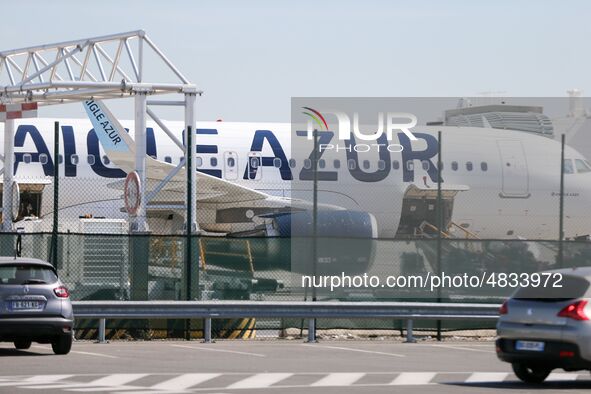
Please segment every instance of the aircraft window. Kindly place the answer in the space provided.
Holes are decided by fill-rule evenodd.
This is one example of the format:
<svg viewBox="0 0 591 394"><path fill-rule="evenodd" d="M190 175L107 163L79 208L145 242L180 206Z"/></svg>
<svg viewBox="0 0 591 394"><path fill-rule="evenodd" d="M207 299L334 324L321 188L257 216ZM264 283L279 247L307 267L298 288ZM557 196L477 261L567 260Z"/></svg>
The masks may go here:
<svg viewBox="0 0 591 394"><path fill-rule="evenodd" d="M339 169L340 167L340 160L334 160L333 165L335 169Z"/></svg>
<svg viewBox="0 0 591 394"><path fill-rule="evenodd" d="M384 160L379 160L378 163L378 169L381 170L385 170L386 164Z"/></svg>
<svg viewBox="0 0 591 394"><path fill-rule="evenodd" d="M87 163L90 165L94 165L95 163L95 156L93 155L87 155Z"/></svg>
<svg viewBox="0 0 591 394"><path fill-rule="evenodd" d="M565 159L564 162L564 173L567 174L573 174L574 172L573 164L571 159Z"/></svg>
<svg viewBox="0 0 591 394"><path fill-rule="evenodd" d="M591 172L591 168L585 161L580 159L576 159L575 161L577 172L580 173Z"/></svg>
<svg viewBox="0 0 591 394"><path fill-rule="evenodd" d="M305 159L304 161L304 165L303 165L305 169L310 169L312 168L312 164L310 159Z"/></svg>
<svg viewBox="0 0 591 394"><path fill-rule="evenodd" d="M48 160L48 156L45 154L40 154L39 157L39 162L42 164L47 164Z"/></svg>
<svg viewBox="0 0 591 394"><path fill-rule="evenodd" d="M31 154L27 154L29 153L23 155L23 159L24 163L28 163L27 164L31 163L32 159L32 158Z"/></svg>
<svg viewBox="0 0 591 394"><path fill-rule="evenodd" d="M473 169L473 163L471 162L467 162L466 164L466 168L468 171L472 171Z"/></svg>
<svg viewBox="0 0 591 394"><path fill-rule="evenodd" d="M422 169L426 171L428 171L430 166L430 163L427 161L422 161Z"/></svg>
<svg viewBox="0 0 591 394"><path fill-rule="evenodd" d="M347 161L348 169L351 170L355 170L356 168L356 164L355 160L351 159Z"/></svg>
<svg viewBox="0 0 591 394"><path fill-rule="evenodd" d="M79 161L79 156L75 154L70 156L70 160L71 164L76 165L78 165Z"/></svg>
<svg viewBox="0 0 591 394"><path fill-rule="evenodd" d="M326 167L326 163L324 159L320 159L318 162L318 167L320 168L324 168Z"/></svg>
<svg viewBox="0 0 591 394"><path fill-rule="evenodd" d="M370 168L370 164L369 160L365 160L364 159L363 164L364 169L368 169Z"/></svg>
<svg viewBox="0 0 591 394"><path fill-rule="evenodd" d="M281 159L279 158L274 158L273 163L273 164L275 168L280 168L282 163L281 164Z"/></svg>
<svg viewBox="0 0 591 394"><path fill-rule="evenodd" d="M411 171L414 170L414 163L410 160L409 159L406 163L407 170Z"/></svg>
<svg viewBox="0 0 591 394"><path fill-rule="evenodd" d="M211 158L210 159L210 165L213 167L217 167L218 163L217 158L213 157Z"/></svg>
<svg viewBox="0 0 591 394"><path fill-rule="evenodd" d="M110 160L109 159L105 154L102 158L103 163L106 165L110 164ZM61 159L60 162L61 164Z"/></svg>
<svg viewBox="0 0 591 394"><path fill-rule="evenodd" d="M235 159L232 157L228 157L227 160L227 166L231 168L233 168L235 165Z"/></svg>
<svg viewBox="0 0 591 394"><path fill-rule="evenodd" d="M487 163L485 162L481 162L481 170L483 171L487 171L488 167Z"/></svg>
<svg viewBox="0 0 591 394"><path fill-rule="evenodd" d="M392 165L394 170L398 170L400 166L400 164L398 160L394 160L392 163Z"/></svg>
<svg viewBox="0 0 591 394"><path fill-rule="evenodd" d="M294 159L289 159L289 167L291 168L295 168L296 166L296 160Z"/></svg>
<svg viewBox="0 0 591 394"><path fill-rule="evenodd" d="M457 171L458 169L458 162L454 161L451 163L451 167L453 171Z"/></svg>
<svg viewBox="0 0 591 394"><path fill-rule="evenodd" d="M203 161L202 157L196 157L196 167L202 167L203 163Z"/></svg>
<svg viewBox="0 0 591 394"><path fill-rule="evenodd" d="M169 156L165 156L164 161L167 163L172 163L172 158Z"/></svg>

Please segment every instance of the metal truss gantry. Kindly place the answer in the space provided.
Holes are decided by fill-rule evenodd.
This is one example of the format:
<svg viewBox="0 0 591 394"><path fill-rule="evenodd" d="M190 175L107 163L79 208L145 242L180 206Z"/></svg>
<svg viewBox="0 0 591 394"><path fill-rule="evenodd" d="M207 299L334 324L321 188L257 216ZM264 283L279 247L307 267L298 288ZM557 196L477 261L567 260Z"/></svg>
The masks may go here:
<svg viewBox="0 0 591 394"><path fill-rule="evenodd" d="M0 104L10 104L37 102L39 106L79 102L91 99L100 100L129 97L134 97L135 141L136 148L135 167L140 179L140 190L141 202L137 214L130 218L132 231L141 232L149 231L147 223L146 176L146 114L154 119L177 145L184 151L185 157L190 157L192 175L196 172L195 146L183 146L148 105L172 105L184 107L185 129L185 141L189 141L187 134L189 129L195 131L195 109L196 95L201 94L153 42L143 30L10 50L0 51ZM14 119L6 119L4 123L4 150L3 199L2 204L3 216L2 231L12 231L12 205L13 171L5 171L14 168ZM151 55L155 66L159 66L167 75L161 74L160 78L171 78L173 82L169 83L146 82L147 66L146 55ZM147 100L147 96L159 94L183 94L183 100ZM197 231L196 214L192 208L187 228L192 232ZM196 181L191 184L192 202L196 202Z"/></svg>

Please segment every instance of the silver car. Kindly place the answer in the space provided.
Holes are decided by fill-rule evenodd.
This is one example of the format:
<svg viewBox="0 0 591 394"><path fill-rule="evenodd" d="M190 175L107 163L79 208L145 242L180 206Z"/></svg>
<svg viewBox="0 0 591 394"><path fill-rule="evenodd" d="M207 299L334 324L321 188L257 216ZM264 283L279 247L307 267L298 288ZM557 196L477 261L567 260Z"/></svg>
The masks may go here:
<svg viewBox="0 0 591 394"><path fill-rule="evenodd" d="M53 266L47 262L38 259L24 258L0 257L0 341L12 341L17 349L28 349L33 341L41 343L50 343L55 354L68 354L71 348L73 334L73 313L68 290L60 281Z"/></svg>
<svg viewBox="0 0 591 394"><path fill-rule="evenodd" d="M590 287L591 277L591 267L551 271L550 281L543 288L525 287L518 289L512 297L506 301L501 308L497 329L496 352L501 360L511 363L516 376L523 381L530 383L542 383L553 369L560 368L569 371L591 369L591 291Z"/></svg>

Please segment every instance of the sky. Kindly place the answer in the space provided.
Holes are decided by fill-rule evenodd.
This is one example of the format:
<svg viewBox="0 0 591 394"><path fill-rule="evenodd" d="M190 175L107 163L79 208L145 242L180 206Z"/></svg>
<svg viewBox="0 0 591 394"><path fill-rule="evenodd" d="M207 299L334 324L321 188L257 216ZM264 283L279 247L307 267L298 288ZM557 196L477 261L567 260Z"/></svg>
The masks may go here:
<svg viewBox="0 0 591 394"><path fill-rule="evenodd" d="M567 89L577 88L591 94L591 57L589 50L591 1L493 0L489 1L449 0L381 1L375 0L353 1L262 1L186 1L174 0L142 1L102 0L98 2L29 0L7 2L1 7L4 17L0 26L0 50L143 29L183 73L205 93L197 102L197 120L290 122L290 97L365 97L480 96L484 95L565 97ZM85 117L81 105L68 105L41 109L40 116ZM132 119L131 100L114 104L117 116ZM182 112L164 112L164 118L182 120ZM159 82L156 74L151 82Z"/></svg>

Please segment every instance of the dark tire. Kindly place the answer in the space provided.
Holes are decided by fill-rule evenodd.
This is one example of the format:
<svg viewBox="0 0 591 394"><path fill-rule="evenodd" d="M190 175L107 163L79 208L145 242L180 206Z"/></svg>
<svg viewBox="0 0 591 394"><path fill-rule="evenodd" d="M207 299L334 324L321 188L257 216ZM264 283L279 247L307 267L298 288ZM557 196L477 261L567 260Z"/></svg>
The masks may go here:
<svg viewBox="0 0 591 394"><path fill-rule="evenodd" d="M22 339L18 339L14 341L14 345L16 349L20 350L24 350L29 349L32 343L32 341L24 338Z"/></svg>
<svg viewBox="0 0 591 394"><path fill-rule="evenodd" d="M64 355L69 353L71 349L72 343L72 336L70 335L65 335L57 337L51 344L54 352L54 353L58 355Z"/></svg>
<svg viewBox="0 0 591 394"><path fill-rule="evenodd" d="M533 366L522 363L512 363L512 368L515 374L518 378L524 382L538 384L543 382L550 373L552 369L547 367L541 366Z"/></svg>

